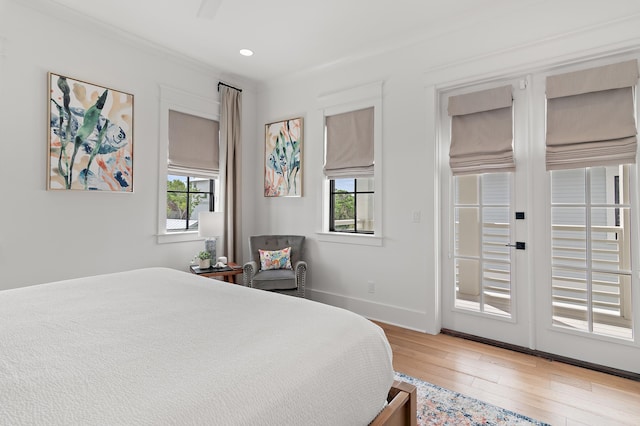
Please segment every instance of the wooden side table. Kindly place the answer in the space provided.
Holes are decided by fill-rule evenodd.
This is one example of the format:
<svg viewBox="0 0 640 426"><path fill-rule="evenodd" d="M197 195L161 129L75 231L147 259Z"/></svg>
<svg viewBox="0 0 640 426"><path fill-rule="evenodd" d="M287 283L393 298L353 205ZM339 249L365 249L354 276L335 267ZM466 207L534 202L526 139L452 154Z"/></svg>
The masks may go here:
<svg viewBox="0 0 640 426"><path fill-rule="evenodd" d="M235 283L235 276L242 274L243 271L242 266L232 262L227 263L227 268L216 268L212 267L205 269L201 269L196 265L190 265L190 272L198 275L211 278L221 278L225 281L231 283Z"/></svg>

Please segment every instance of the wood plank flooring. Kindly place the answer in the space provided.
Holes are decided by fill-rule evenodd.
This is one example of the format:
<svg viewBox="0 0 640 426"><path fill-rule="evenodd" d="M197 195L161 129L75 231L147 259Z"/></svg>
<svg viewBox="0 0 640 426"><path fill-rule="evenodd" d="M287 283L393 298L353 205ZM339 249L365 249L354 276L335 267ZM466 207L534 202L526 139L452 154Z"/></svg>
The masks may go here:
<svg viewBox="0 0 640 426"><path fill-rule="evenodd" d="M393 350L395 370L446 388L554 425L576 426L581 425L640 425L640 382L627 379L488 345L442 334L434 336L377 322L384 329Z"/></svg>

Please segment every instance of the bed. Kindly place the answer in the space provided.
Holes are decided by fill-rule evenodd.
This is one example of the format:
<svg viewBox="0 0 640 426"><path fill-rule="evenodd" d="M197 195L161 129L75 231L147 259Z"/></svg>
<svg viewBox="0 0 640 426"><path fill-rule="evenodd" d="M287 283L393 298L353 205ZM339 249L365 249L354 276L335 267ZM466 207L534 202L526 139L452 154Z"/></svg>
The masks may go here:
<svg viewBox="0 0 640 426"><path fill-rule="evenodd" d="M181 424L366 425L415 424L415 390L405 383L394 382L391 350L383 331L377 325L349 311L306 300L233 285L166 268L149 268L0 291L0 424L22 425L117 424Z"/></svg>

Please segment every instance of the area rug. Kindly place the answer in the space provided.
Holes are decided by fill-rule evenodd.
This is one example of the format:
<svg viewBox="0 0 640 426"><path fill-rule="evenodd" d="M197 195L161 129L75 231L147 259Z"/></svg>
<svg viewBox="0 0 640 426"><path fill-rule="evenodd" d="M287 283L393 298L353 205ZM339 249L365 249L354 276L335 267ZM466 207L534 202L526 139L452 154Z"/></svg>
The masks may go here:
<svg viewBox="0 0 640 426"><path fill-rule="evenodd" d="M528 417L478 400L401 373L395 372L395 378L413 385L417 387L417 415L418 425L506 425L530 425L543 426L548 424L532 419Z"/></svg>

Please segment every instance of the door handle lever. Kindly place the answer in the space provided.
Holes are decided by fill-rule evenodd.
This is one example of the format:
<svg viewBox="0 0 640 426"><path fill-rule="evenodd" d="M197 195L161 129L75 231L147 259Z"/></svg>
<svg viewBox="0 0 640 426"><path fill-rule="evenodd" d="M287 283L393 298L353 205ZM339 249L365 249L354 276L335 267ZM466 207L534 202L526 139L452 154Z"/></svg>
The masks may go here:
<svg viewBox="0 0 640 426"><path fill-rule="evenodd" d="M525 242L517 242L514 244L507 244L504 246L510 247L514 247L518 250L525 250L525 246L526 246Z"/></svg>

